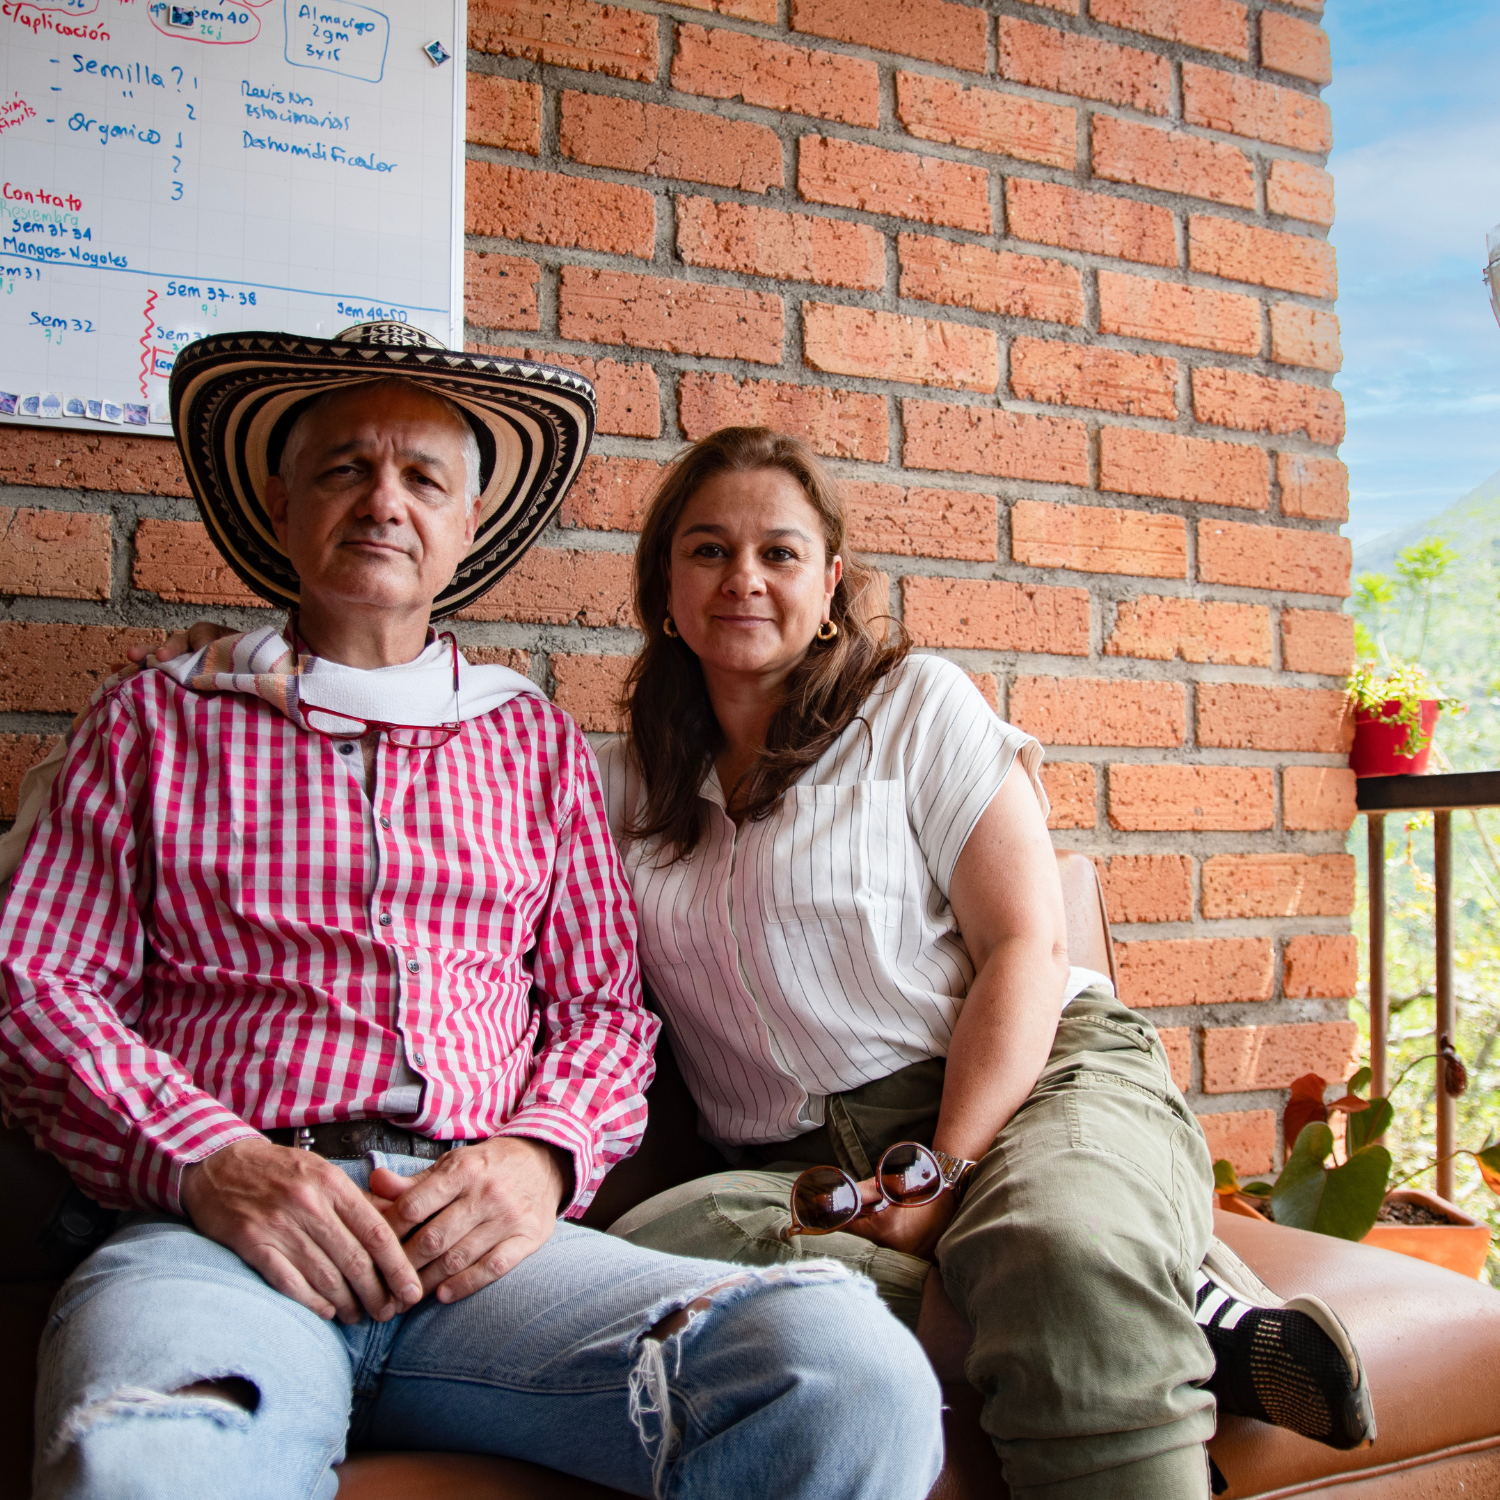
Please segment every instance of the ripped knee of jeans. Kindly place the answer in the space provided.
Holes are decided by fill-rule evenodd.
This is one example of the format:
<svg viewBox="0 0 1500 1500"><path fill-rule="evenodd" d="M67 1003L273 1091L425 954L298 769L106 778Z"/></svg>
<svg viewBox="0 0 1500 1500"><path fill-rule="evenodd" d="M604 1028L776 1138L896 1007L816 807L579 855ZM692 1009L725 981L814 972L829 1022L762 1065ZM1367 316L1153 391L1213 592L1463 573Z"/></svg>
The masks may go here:
<svg viewBox="0 0 1500 1500"><path fill-rule="evenodd" d="M55 1463L66 1451L100 1428L145 1419L202 1419L227 1430L246 1431L260 1402L260 1391L252 1381L237 1375L217 1375L195 1380L165 1392L138 1386L122 1386L95 1400L78 1405L66 1413L43 1453L43 1463Z"/></svg>
<svg viewBox="0 0 1500 1500"><path fill-rule="evenodd" d="M653 1496L661 1500L670 1466L680 1451L682 1434L672 1414L670 1380L680 1374L685 1340L692 1328L724 1301L760 1287L852 1279L848 1268L831 1259L754 1268L713 1283L686 1301L675 1300L647 1311L646 1318L651 1320L640 1339L639 1352L628 1383L629 1418L652 1462Z"/></svg>
<svg viewBox="0 0 1500 1500"><path fill-rule="evenodd" d="M197 1381L174 1390L170 1395L179 1398L202 1397L221 1399L232 1403L253 1414L258 1408L260 1401L260 1392L252 1382L242 1377L229 1376Z"/></svg>
<svg viewBox="0 0 1500 1500"><path fill-rule="evenodd" d="M714 1294L745 1284L752 1276L747 1273L715 1283L687 1302L676 1306L654 1322L641 1338L639 1354L630 1374L628 1387L629 1417L649 1455L653 1440L648 1428L648 1419L655 1418L656 1438L652 1469L653 1495L661 1500L667 1472L680 1447L681 1433L672 1415L665 1343L686 1331L699 1317L712 1310ZM682 1347L679 1338L673 1349L673 1374L680 1370Z"/></svg>
<svg viewBox="0 0 1500 1500"><path fill-rule="evenodd" d="M710 1310L713 1304L711 1299L714 1292L727 1289L746 1278L736 1278L710 1288L703 1294L667 1315L649 1329L644 1338L661 1344L672 1336L683 1331L701 1314Z"/></svg>

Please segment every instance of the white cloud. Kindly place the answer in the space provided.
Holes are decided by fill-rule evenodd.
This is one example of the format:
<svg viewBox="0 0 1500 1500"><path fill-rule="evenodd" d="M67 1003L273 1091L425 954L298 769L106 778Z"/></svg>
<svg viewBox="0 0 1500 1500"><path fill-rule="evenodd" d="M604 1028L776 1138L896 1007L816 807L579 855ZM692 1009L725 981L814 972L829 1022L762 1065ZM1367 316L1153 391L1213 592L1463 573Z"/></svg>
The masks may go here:
<svg viewBox="0 0 1500 1500"><path fill-rule="evenodd" d="M1378 258L1386 275L1400 274L1400 266L1452 257L1473 263L1476 279L1485 259L1485 233L1500 220L1500 121L1475 122L1456 118L1424 130L1393 136L1335 154L1330 163L1337 188L1337 227L1332 236L1336 245L1349 244L1361 267Z"/></svg>

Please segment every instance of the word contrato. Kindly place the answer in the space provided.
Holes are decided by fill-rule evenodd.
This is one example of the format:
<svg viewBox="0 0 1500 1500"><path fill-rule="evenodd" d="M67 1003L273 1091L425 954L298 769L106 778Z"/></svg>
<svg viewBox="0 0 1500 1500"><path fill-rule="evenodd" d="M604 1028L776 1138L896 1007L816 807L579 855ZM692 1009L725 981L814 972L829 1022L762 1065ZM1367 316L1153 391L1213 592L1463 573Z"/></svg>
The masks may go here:
<svg viewBox="0 0 1500 1500"><path fill-rule="evenodd" d="M32 30L34 34L49 32L60 36L92 41L111 41L111 34L105 27L95 24L70 24L64 19L55 18L45 10L23 0L5 0L0 6L0 17Z"/></svg>
<svg viewBox="0 0 1500 1500"><path fill-rule="evenodd" d="M391 173L399 164L381 160L373 155L363 156L354 154L337 145L329 146L322 142L307 144L282 141L270 136L256 136L248 131L242 131L243 148L275 152L321 161L361 168L378 173Z"/></svg>
<svg viewBox="0 0 1500 1500"><path fill-rule="evenodd" d="M51 192L43 188L22 188L6 180L0 188L0 197L6 201L59 208L76 212L82 209L84 200L73 194L64 195Z"/></svg>

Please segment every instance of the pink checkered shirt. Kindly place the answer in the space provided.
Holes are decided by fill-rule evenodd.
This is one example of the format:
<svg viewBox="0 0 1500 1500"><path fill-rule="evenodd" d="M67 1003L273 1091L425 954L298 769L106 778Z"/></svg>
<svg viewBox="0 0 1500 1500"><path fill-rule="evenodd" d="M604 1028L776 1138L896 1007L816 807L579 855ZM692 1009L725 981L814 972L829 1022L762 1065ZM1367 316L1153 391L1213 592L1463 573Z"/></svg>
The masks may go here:
<svg viewBox="0 0 1500 1500"><path fill-rule="evenodd" d="M110 1207L155 1205L177 1213L183 1168L260 1129L384 1115L388 1089L420 1083L420 1108L398 1123L435 1140L519 1134L569 1151L578 1188L567 1212L580 1214L610 1166L630 1152L644 1125L656 1020L641 1007L631 897L606 824L593 756L572 720L544 700L523 695L468 723L443 749L393 749L381 735L372 799L329 740L298 728L269 704L247 695L194 693L154 670L129 680L98 703L79 732L0 920L0 1093L9 1119L22 1122L92 1196Z"/></svg>

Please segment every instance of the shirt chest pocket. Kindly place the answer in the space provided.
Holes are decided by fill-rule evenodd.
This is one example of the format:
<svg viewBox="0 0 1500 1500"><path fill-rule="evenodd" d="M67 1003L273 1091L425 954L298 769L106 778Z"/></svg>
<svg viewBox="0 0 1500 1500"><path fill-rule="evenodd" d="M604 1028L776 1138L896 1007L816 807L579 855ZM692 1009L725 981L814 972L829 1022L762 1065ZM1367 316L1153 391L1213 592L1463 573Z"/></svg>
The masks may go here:
<svg viewBox="0 0 1500 1500"><path fill-rule="evenodd" d="M902 781L863 781L844 785L796 786L787 793L781 808L766 822L754 865L755 895L767 920L782 924L847 923L885 927L900 926L904 902L922 899L913 859L919 857L908 821Z"/></svg>

